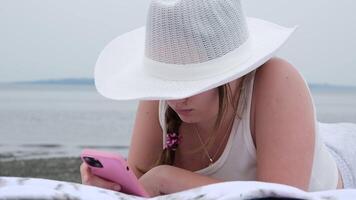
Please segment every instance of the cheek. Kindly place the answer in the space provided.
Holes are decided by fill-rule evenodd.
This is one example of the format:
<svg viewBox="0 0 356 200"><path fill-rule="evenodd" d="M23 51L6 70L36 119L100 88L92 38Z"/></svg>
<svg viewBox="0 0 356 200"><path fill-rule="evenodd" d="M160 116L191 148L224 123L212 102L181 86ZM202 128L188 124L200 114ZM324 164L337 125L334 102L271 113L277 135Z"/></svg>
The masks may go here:
<svg viewBox="0 0 356 200"><path fill-rule="evenodd" d="M201 117L206 118L210 118L218 114L219 102L218 92L212 91L210 92L199 97L199 102L198 100L196 104L198 108L199 106L198 110L200 113Z"/></svg>

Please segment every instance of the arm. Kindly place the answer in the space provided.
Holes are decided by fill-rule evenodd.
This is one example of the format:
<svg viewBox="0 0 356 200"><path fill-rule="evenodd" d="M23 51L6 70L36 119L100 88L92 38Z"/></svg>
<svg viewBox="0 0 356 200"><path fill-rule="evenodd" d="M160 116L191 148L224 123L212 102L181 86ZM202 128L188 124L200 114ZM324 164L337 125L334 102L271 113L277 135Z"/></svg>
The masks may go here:
<svg viewBox="0 0 356 200"><path fill-rule="evenodd" d="M132 138L131 139L131 145L129 150L128 163L130 167L138 178L143 175L137 168L147 171L152 168L155 162L160 154L162 150L162 131L159 124L158 119L158 101L141 101L138 106L135 123L134 125ZM92 174L88 166L84 163L82 163L80 168L82 183L95 186L119 191L121 190L121 186L117 184L103 179L99 177Z"/></svg>
<svg viewBox="0 0 356 200"><path fill-rule="evenodd" d="M162 130L159 123L158 114L158 101L140 101L137 109L135 121L132 134L128 157L128 163L133 170L135 174L138 178L143 175L139 169L146 171L149 171L153 166L159 157L162 151Z"/></svg>
<svg viewBox="0 0 356 200"><path fill-rule="evenodd" d="M168 194L178 192L189 189L205 185L221 182L222 181L205 176L187 170L172 166L166 165L161 165L151 169L151 170L142 176L139 180L146 190L151 196L156 196L162 194Z"/></svg>
<svg viewBox="0 0 356 200"><path fill-rule="evenodd" d="M312 101L306 85L303 79L298 72L292 65L281 59L272 59L257 71L255 85L256 89L255 130L255 134L257 154L257 181L273 182L290 185L304 190L308 189L312 169L314 150L315 127L314 116Z"/></svg>

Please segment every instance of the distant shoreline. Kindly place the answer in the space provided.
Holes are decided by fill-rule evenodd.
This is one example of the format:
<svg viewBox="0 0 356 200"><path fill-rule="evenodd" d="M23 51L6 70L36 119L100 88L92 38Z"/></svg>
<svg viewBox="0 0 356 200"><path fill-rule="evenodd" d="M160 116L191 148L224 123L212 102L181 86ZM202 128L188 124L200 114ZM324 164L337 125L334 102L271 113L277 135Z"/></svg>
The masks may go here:
<svg viewBox="0 0 356 200"><path fill-rule="evenodd" d="M27 84L52 85L93 85L94 87L95 83L94 79L88 78L66 78L64 79L51 79L41 80L25 81L9 82L9 84Z"/></svg>
<svg viewBox="0 0 356 200"><path fill-rule="evenodd" d="M50 79L38 80L26 81L4 82L0 82L0 86L5 86L24 85L35 85L52 86L50 85L59 86L90 86L95 87L95 83L94 79L90 78L66 78L62 79ZM356 86L341 85L337 85L325 83L322 84L318 83L308 83L309 88L312 90L355 90L356 92Z"/></svg>

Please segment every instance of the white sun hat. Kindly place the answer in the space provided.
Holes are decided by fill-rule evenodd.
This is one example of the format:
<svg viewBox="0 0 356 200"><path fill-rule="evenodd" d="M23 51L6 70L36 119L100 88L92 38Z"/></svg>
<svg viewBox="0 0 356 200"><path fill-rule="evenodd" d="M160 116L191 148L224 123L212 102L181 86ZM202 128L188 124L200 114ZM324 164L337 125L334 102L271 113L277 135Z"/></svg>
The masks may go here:
<svg viewBox="0 0 356 200"><path fill-rule="evenodd" d="M95 84L99 93L108 98L119 100L133 100L137 99L154 100L179 99L188 97L222 85L245 75L260 66L267 61L280 49L297 27L287 28L261 19L246 17L243 12L240 0L151 0L149 7L146 26L134 30L119 36L109 43L100 54L95 67Z"/></svg>

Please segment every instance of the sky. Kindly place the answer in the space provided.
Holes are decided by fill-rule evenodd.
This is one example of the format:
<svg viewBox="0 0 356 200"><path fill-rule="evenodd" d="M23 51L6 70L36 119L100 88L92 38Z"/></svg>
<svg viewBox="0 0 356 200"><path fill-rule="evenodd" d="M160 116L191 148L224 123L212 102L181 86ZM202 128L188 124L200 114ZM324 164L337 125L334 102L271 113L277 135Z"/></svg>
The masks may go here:
<svg viewBox="0 0 356 200"><path fill-rule="evenodd" d="M118 35L139 27L145 24L146 13L150 0L47 0L0 0L0 82L25 81L43 79L78 78L92 78L97 57L106 44ZM356 7L356 1L350 0L297 0L293 1L279 0L242 0L243 7L247 16L256 17L271 21L281 25L291 27L299 24L298 30L276 55L287 60L297 68L309 83L313 83L356 86L356 15L354 11Z"/></svg>

